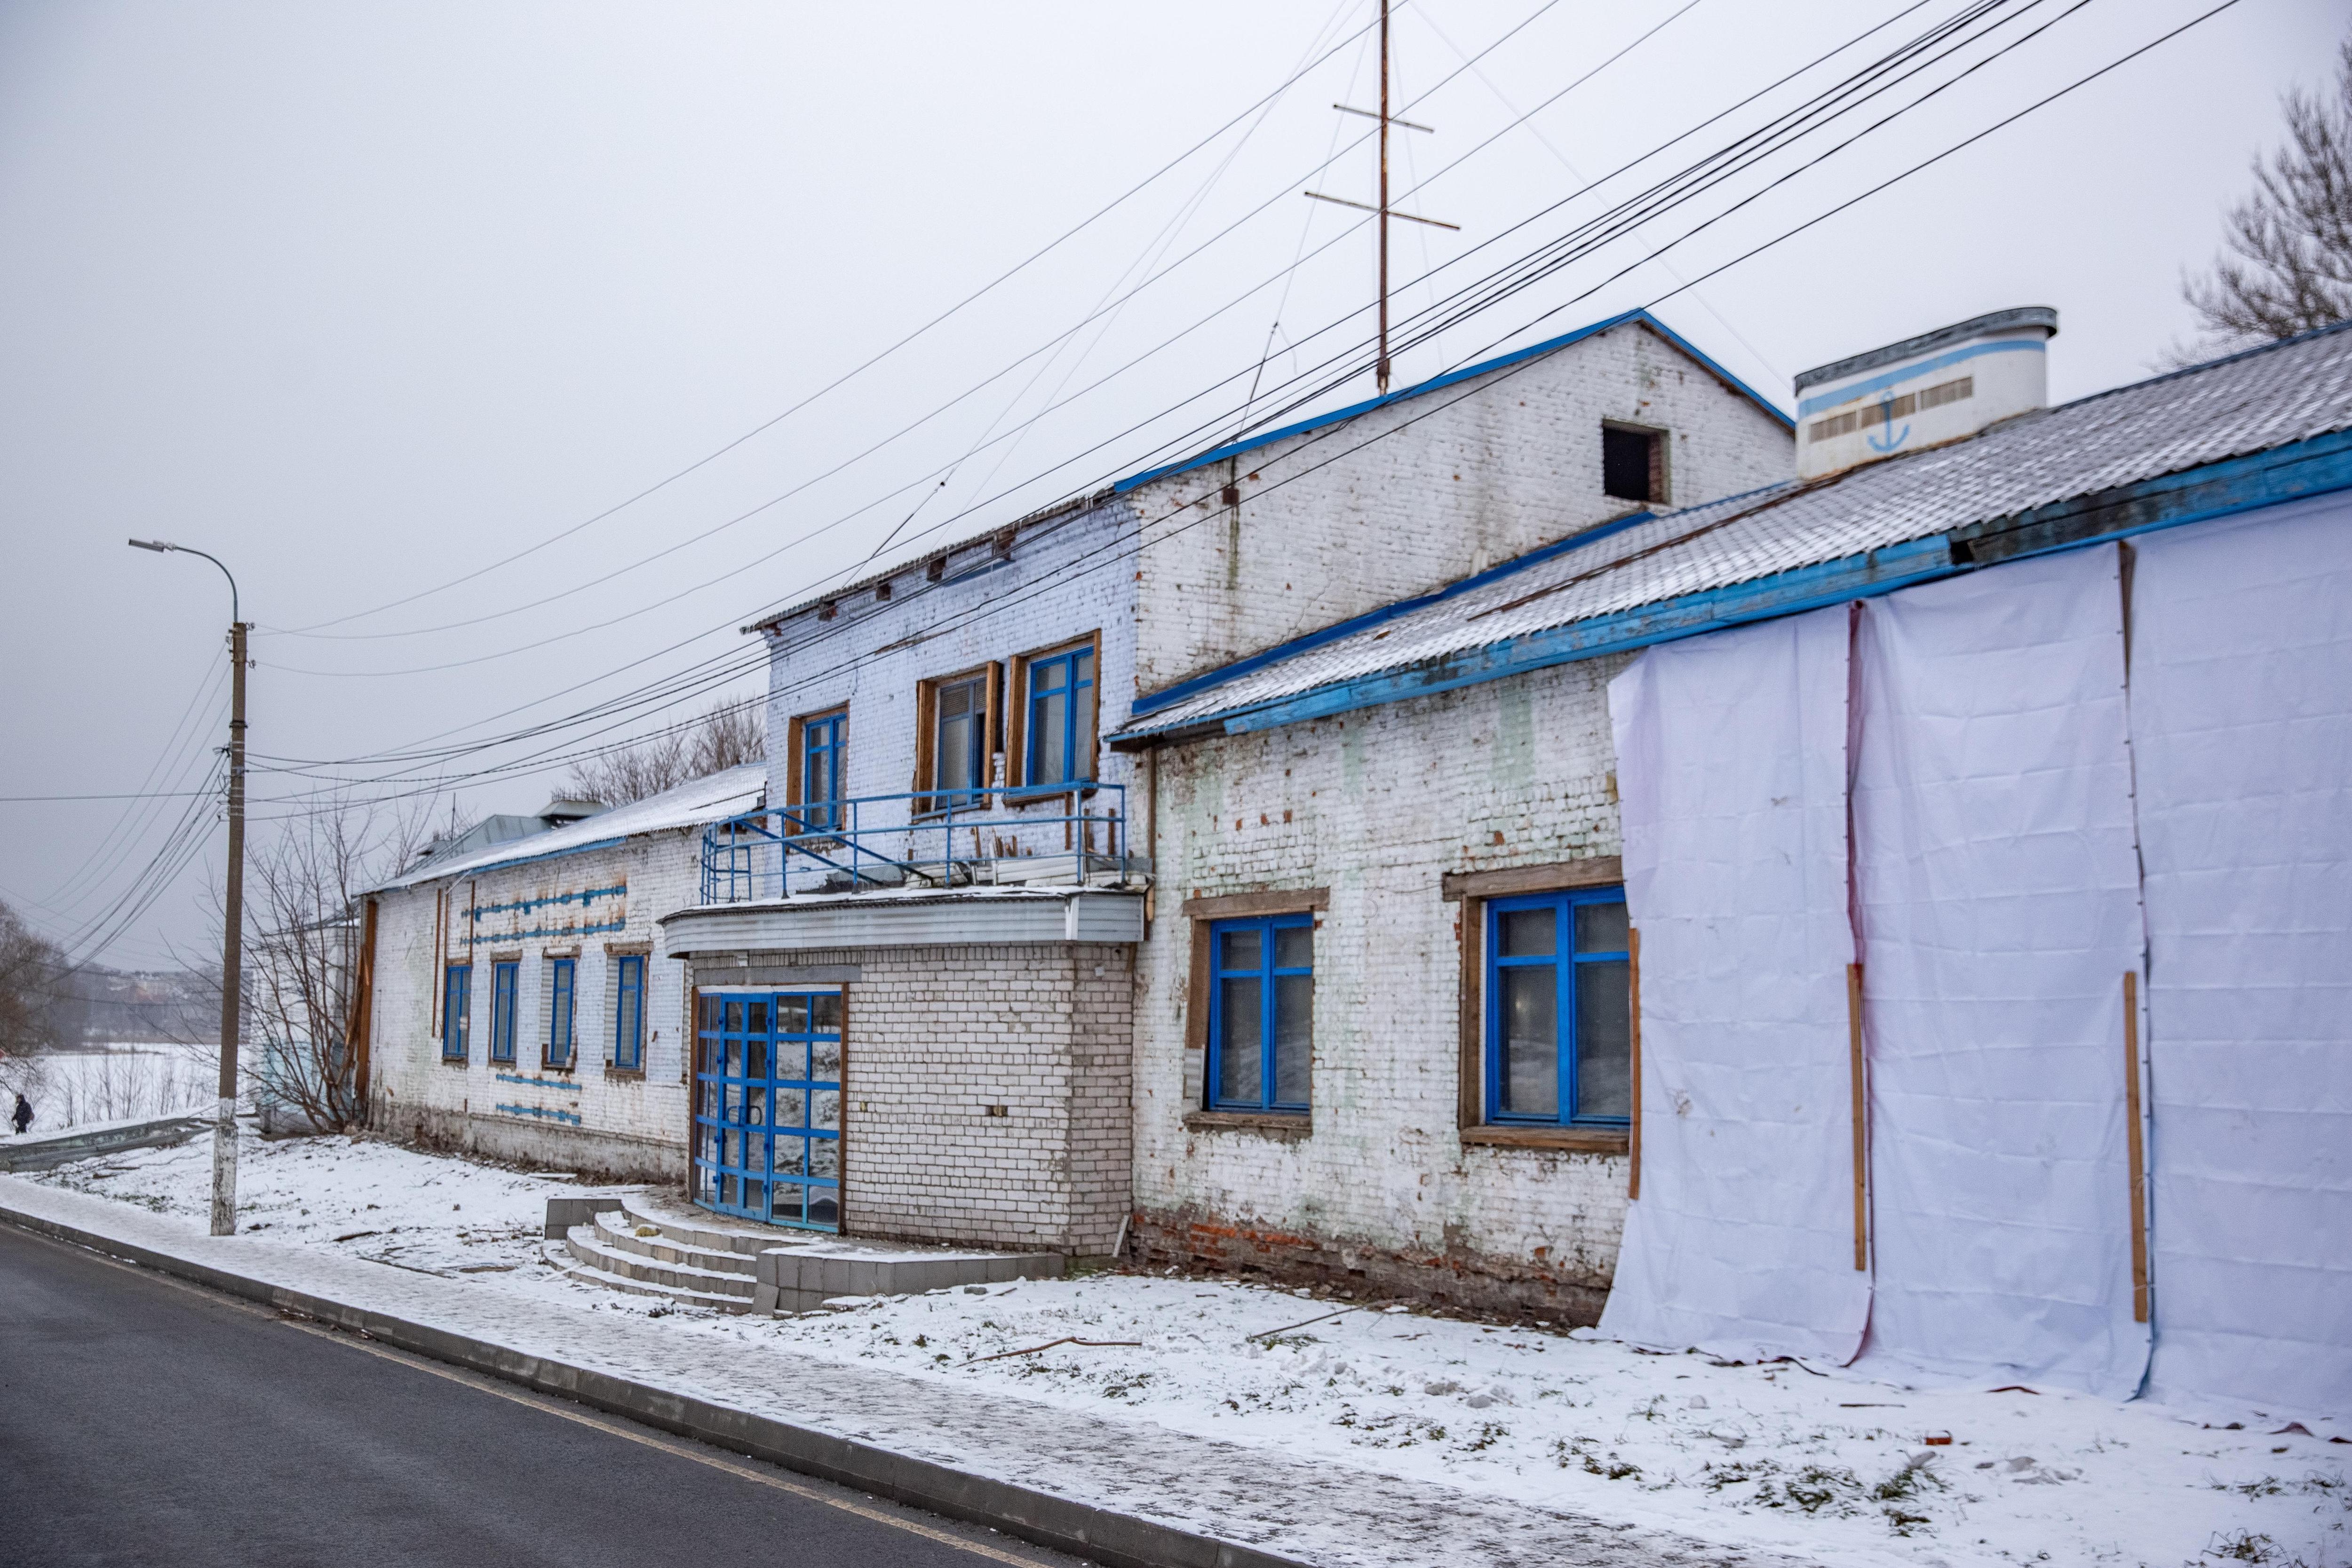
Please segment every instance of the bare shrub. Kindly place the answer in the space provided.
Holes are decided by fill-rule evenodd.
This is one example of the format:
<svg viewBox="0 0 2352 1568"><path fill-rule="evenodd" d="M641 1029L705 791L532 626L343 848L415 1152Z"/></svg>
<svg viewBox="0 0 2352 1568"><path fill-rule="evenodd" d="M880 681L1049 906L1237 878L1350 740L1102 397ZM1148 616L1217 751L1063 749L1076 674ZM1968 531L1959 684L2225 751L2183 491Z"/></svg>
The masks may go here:
<svg viewBox="0 0 2352 1568"><path fill-rule="evenodd" d="M344 1131L360 1123L365 1115L352 1045L363 914L359 892L413 858L425 839L429 806L404 813L340 799L287 822L281 833L248 856L247 896L246 1035L254 1044L240 1055L246 1091L294 1124L322 1131Z"/></svg>
<svg viewBox="0 0 2352 1568"><path fill-rule="evenodd" d="M761 760L765 756L764 721L759 701L736 701L718 703L697 722L650 739L635 746L574 764L567 787L572 794L614 806L629 804L737 765Z"/></svg>
<svg viewBox="0 0 2352 1568"><path fill-rule="evenodd" d="M2329 90L2314 94L2293 89L2281 100L2288 133L2286 144L2253 163L2254 191L2231 210L2223 251L2205 277L2183 279L2184 294L2199 318L2208 353L2284 338L2352 318L2352 37L2338 48L2335 79Z"/></svg>
<svg viewBox="0 0 2352 1568"><path fill-rule="evenodd" d="M5 903L0 903L0 1058L21 1057L55 1046L61 1038L61 1006L66 964L58 948L26 924Z"/></svg>

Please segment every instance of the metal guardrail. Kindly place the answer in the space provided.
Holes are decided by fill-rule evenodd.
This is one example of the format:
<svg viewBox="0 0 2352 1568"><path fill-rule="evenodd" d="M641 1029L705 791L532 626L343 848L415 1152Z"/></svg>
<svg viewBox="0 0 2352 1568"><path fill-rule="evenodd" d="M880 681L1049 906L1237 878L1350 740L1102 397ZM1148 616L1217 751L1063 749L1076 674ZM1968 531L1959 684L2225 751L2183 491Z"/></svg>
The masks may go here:
<svg viewBox="0 0 2352 1568"><path fill-rule="evenodd" d="M744 814L707 826L701 844L701 902L708 905L779 899L807 893L929 887L1085 883L1098 874L1124 882L1135 868L1129 852L1124 785L1091 784L1051 789L920 792L845 798ZM1033 808L1060 800L1069 808L1055 814Z"/></svg>

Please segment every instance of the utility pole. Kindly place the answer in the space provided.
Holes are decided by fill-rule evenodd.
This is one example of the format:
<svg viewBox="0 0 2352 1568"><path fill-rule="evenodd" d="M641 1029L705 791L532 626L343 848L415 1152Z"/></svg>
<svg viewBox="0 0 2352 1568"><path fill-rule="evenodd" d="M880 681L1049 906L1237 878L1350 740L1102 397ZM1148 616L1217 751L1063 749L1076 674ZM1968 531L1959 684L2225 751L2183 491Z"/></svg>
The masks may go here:
<svg viewBox="0 0 2352 1568"><path fill-rule="evenodd" d="M246 793L246 680L248 626L241 619L241 606L234 576L221 562L205 552L167 542L132 539L131 546L159 552L183 552L199 555L222 570L231 587L232 712L228 749L228 859L226 882L219 1064L209 1230L213 1236L231 1236L236 1231L237 1069L241 1016L242 882Z"/></svg>
<svg viewBox="0 0 2352 1568"><path fill-rule="evenodd" d="M1377 216L1377 351L1375 369L1378 392L1385 395L1391 384L1391 368L1389 342L1390 313L1390 220L1391 216L1459 232L1460 225L1395 211L1391 205L1390 129L1392 125L1426 132L1434 128L1396 119L1391 111L1391 0L1379 0L1380 82L1378 114L1335 102L1334 110L1378 120L1378 204L1370 205L1311 191L1303 193L1307 197L1374 213Z"/></svg>
<svg viewBox="0 0 2352 1568"><path fill-rule="evenodd" d="M1391 214L1389 138L1391 121L1391 0L1380 0L1380 54L1378 242L1378 342L1376 380L1378 392L1385 395L1391 384L1391 364L1388 338L1389 318L1389 221Z"/></svg>
<svg viewBox="0 0 2352 1568"><path fill-rule="evenodd" d="M242 878L246 802L246 688L247 625L234 618L230 640L233 665L227 806L228 859L226 880L220 1068L218 1081L210 1233L218 1237L236 1233L237 1062L241 1028Z"/></svg>

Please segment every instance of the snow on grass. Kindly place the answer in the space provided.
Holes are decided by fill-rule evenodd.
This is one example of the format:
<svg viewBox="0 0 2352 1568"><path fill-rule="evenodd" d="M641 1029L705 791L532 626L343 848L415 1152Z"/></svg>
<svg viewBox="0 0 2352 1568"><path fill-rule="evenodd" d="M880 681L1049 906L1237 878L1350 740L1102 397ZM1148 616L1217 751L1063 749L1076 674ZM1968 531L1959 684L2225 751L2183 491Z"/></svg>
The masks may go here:
<svg viewBox="0 0 2352 1568"><path fill-rule="evenodd" d="M714 1386L747 1357L817 1358L1269 1449L1303 1458L1754 1548L1772 1548L1834 1564L2108 1563L2161 1568L2233 1562L2335 1568L2352 1563L2352 1448L2248 1413L2242 1427L2206 1427L2163 1408L2056 1392L1905 1389L1788 1364L1722 1365L1696 1354L1662 1356L1549 1329L1506 1328L1228 1281L1108 1274L873 1300L852 1310L778 1320L719 1317L602 1291L564 1279L541 1258L544 1199L572 1184L367 1142L313 1138L242 1147L240 1214L259 1235L469 1280L487 1289L667 1318L680 1344L708 1344ZM47 1182L131 1203L202 1227L209 1156L201 1142L59 1168Z"/></svg>
<svg viewBox="0 0 2352 1568"><path fill-rule="evenodd" d="M0 1095L25 1094L36 1113L26 1136L37 1139L80 1127L167 1115L211 1105L216 1093L217 1062L203 1047L163 1042L118 1045L90 1050L47 1051L0 1059ZM14 1109L13 1097L0 1104L0 1116Z"/></svg>

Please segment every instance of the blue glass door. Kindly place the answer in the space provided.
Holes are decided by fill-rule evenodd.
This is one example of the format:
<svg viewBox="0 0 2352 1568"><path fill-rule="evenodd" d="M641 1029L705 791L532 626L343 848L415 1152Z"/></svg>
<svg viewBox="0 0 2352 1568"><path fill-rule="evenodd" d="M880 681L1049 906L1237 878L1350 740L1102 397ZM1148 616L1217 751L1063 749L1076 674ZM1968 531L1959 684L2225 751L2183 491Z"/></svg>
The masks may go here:
<svg viewBox="0 0 2352 1568"><path fill-rule="evenodd" d="M730 994L702 996L697 1031L694 1168L696 1201L709 1209L766 1223L833 1230L838 1228L841 1147L842 1004L838 993Z"/></svg>

